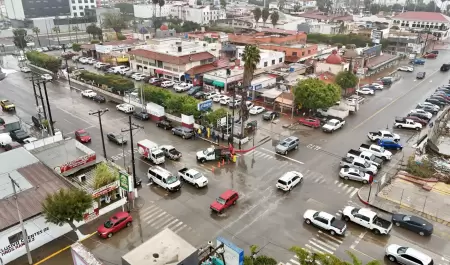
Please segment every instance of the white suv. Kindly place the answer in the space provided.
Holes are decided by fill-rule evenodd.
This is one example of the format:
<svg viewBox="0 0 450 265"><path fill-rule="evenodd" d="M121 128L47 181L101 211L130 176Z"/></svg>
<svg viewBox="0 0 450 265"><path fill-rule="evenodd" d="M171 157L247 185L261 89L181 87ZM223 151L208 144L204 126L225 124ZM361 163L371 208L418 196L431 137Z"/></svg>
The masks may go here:
<svg viewBox="0 0 450 265"><path fill-rule="evenodd" d="M169 88L174 86L175 85L173 81L164 81L161 83L161 87L165 88Z"/></svg>
<svg viewBox="0 0 450 265"><path fill-rule="evenodd" d="M284 174L279 178L277 182L276 187L284 191L289 191L293 189L298 184L303 182L303 176L301 173L294 171L289 171Z"/></svg>
<svg viewBox="0 0 450 265"><path fill-rule="evenodd" d="M92 90L88 90L90 89L86 90L85 90L81 92L81 94L83 97L92 98L96 96L98 94Z"/></svg>

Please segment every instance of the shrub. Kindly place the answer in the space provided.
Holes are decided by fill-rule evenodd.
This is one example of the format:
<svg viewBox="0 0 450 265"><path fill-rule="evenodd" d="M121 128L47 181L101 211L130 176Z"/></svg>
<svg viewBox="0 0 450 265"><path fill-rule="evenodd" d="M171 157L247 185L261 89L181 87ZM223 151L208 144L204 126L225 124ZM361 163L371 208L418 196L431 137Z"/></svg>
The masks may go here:
<svg viewBox="0 0 450 265"><path fill-rule="evenodd" d="M435 172L431 162L427 159L425 158L421 161L419 162L415 161L415 160L414 156L410 156L408 159L407 167L407 172L415 176L425 178L429 178L433 176Z"/></svg>
<svg viewBox="0 0 450 265"><path fill-rule="evenodd" d="M102 75L94 73L87 71L82 71L79 76L82 79L86 81L92 81L96 84L100 86L105 85L112 89L112 92L115 93L121 92L122 93L126 91L134 88L134 84L131 80L124 78L120 76L110 74Z"/></svg>
<svg viewBox="0 0 450 265"><path fill-rule="evenodd" d="M61 58L60 58L43 53L42 53L35 51L30 51L26 53L26 55L27 59L34 65L48 70L54 73L57 73L61 66L62 61Z"/></svg>
<svg viewBox="0 0 450 265"><path fill-rule="evenodd" d="M73 43L72 46L72 50L76 52L80 51L81 49L81 44L77 43Z"/></svg>
<svg viewBox="0 0 450 265"><path fill-rule="evenodd" d="M89 43L94 44L98 44L101 42L98 40L91 40L91 42Z"/></svg>

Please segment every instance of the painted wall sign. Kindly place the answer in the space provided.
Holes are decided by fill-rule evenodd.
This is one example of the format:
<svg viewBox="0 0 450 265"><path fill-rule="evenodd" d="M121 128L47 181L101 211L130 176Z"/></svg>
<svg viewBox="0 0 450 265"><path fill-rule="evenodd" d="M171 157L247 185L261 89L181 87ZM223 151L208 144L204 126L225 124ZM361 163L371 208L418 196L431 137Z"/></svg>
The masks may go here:
<svg viewBox="0 0 450 265"><path fill-rule="evenodd" d="M96 154L94 153L92 154L88 154L78 158L72 161L65 163L62 165L54 168L54 170L60 174L78 167L86 164L90 162L92 162L96 160Z"/></svg>
<svg viewBox="0 0 450 265"><path fill-rule="evenodd" d="M94 199L106 194L114 190L119 188L119 181L117 180L94 191L93 190L92 196Z"/></svg>

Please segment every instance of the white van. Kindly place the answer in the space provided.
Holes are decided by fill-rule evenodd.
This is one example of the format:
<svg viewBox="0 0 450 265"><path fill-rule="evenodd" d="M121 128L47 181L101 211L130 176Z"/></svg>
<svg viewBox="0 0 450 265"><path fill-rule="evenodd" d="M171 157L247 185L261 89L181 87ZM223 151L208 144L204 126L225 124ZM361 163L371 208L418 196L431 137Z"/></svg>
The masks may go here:
<svg viewBox="0 0 450 265"><path fill-rule="evenodd" d="M125 103L121 104L120 104L116 106L116 109L123 112L127 114L133 113L135 111L135 107L133 105Z"/></svg>
<svg viewBox="0 0 450 265"><path fill-rule="evenodd" d="M112 68L114 73L120 73L126 69L129 68L123 65L120 66L117 66Z"/></svg>
<svg viewBox="0 0 450 265"><path fill-rule="evenodd" d="M150 183L154 183L158 185L168 191L176 191L180 190L181 186L181 183L177 177L167 170L158 166L154 166L149 168L148 173L148 178Z"/></svg>
<svg viewBox="0 0 450 265"><path fill-rule="evenodd" d="M10 137L9 133L3 133L1 134L0 135L0 147L4 147L6 145L11 143L12 142L13 142L12 138Z"/></svg>

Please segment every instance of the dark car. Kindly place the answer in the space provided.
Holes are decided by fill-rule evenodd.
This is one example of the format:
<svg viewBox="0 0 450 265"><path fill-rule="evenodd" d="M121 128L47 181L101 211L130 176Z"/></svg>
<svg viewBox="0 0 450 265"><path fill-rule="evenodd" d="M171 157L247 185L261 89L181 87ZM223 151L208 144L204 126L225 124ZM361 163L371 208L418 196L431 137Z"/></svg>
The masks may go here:
<svg viewBox="0 0 450 265"><path fill-rule="evenodd" d="M152 77L147 75L141 80L145 83L148 83L151 77L152 79Z"/></svg>
<svg viewBox="0 0 450 265"><path fill-rule="evenodd" d="M429 118L424 114L420 113L410 113L406 116L409 117L416 117L426 121L428 121L431 119Z"/></svg>
<svg viewBox="0 0 450 265"><path fill-rule="evenodd" d="M18 148L22 147L23 146L19 143L14 141L10 143L5 145L4 148L5 151L7 151Z"/></svg>
<svg viewBox="0 0 450 265"><path fill-rule="evenodd" d="M441 66L440 71L441 71L445 72L449 70L450 70L450 63L445 63Z"/></svg>
<svg viewBox="0 0 450 265"><path fill-rule="evenodd" d="M409 117L399 118L395 118L398 119L403 119L403 120L407 118L422 125L422 127L426 126L428 123L428 121L420 118L416 116L407 116Z"/></svg>
<svg viewBox="0 0 450 265"><path fill-rule="evenodd" d="M388 86L392 85L393 81L393 78L391 77L384 77L379 80L384 86Z"/></svg>
<svg viewBox="0 0 450 265"><path fill-rule="evenodd" d="M448 96L447 95L445 92L439 91L437 92L436 92L430 97L438 97L442 98L448 102L450 102L450 97Z"/></svg>
<svg viewBox="0 0 450 265"><path fill-rule="evenodd" d="M104 65L99 68L103 71L106 71L113 67L112 65Z"/></svg>
<svg viewBox="0 0 450 265"><path fill-rule="evenodd" d="M195 87L190 88L188 92L187 91L187 95L193 96L194 95L198 92L202 90L202 87L198 86L193 86Z"/></svg>
<svg viewBox="0 0 450 265"><path fill-rule="evenodd" d="M182 137L184 139L188 139L192 137L193 137L194 133L193 129L184 127L182 126L177 126L179 127L172 128L172 132L174 136L175 135Z"/></svg>
<svg viewBox="0 0 450 265"><path fill-rule="evenodd" d="M280 117L280 113L275 111L269 111L265 112L262 116L263 120L267 120L268 121L273 120Z"/></svg>
<svg viewBox="0 0 450 265"><path fill-rule="evenodd" d="M193 98L200 99L204 99L206 93L202 91L200 91L198 92L193 95L195 97Z"/></svg>
<svg viewBox="0 0 450 265"><path fill-rule="evenodd" d="M17 130L15 130L10 132L10 137L15 141L20 143L24 143L24 140L30 137L28 133L21 129Z"/></svg>
<svg viewBox="0 0 450 265"><path fill-rule="evenodd" d="M430 102L428 103L434 104L442 108L443 107L445 106L445 103L439 100L433 98L429 98L424 101L426 102Z"/></svg>
<svg viewBox="0 0 450 265"><path fill-rule="evenodd" d="M418 72L416 76L417 79L424 79L426 75L426 73L424 72Z"/></svg>
<svg viewBox="0 0 450 265"><path fill-rule="evenodd" d="M113 133L108 133L107 136L108 140L115 143L119 145L122 145L127 143L127 141L128 140L124 139L123 135L121 135Z"/></svg>
<svg viewBox="0 0 450 265"><path fill-rule="evenodd" d="M92 100L99 103L104 103L106 102L106 98L105 97L100 95L97 95L93 97L92 96Z"/></svg>
<svg viewBox="0 0 450 265"><path fill-rule="evenodd" d="M145 121L143 120L148 120L149 118L149 114L146 112L142 112L144 111L139 112L135 111L133 114L134 117L136 118Z"/></svg>
<svg viewBox="0 0 450 265"><path fill-rule="evenodd" d="M166 130L169 130L173 128L171 121L167 120L161 120L156 123L156 126L162 128Z"/></svg>
<svg viewBox="0 0 450 265"><path fill-rule="evenodd" d="M432 53L438 55L439 53L439 51L438 50L434 50L427 53Z"/></svg>
<svg viewBox="0 0 450 265"><path fill-rule="evenodd" d="M429 106L422 106L418 105L417 104L416 109L422 109L427 112L429 112L433 114L437 114L438 113L438 109L437 111L436 109Z"/></svg>
<svg viewBox="0 0 450 265"><path fill-rule="evenodd" d="M445 98L438 95L431 95L430 97L431 99L435 99L443 103L444 104L449 104L450 102L450 100L445 99Z"/></svg>
<svg viewBox="0 0 450 265"><path fill-rule="evenodd" d="M419 217L410 215L400 214L393 214L392 217L392 223L398 227L402 227L417 233L422 236L430 236L433 232L433 225L427 221Z"/></svg>

